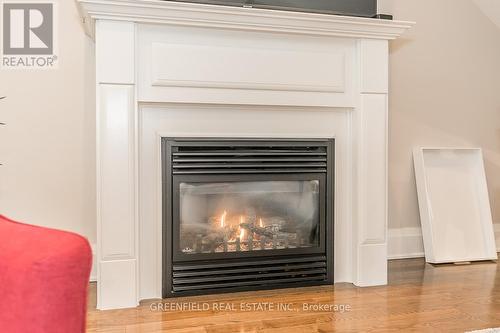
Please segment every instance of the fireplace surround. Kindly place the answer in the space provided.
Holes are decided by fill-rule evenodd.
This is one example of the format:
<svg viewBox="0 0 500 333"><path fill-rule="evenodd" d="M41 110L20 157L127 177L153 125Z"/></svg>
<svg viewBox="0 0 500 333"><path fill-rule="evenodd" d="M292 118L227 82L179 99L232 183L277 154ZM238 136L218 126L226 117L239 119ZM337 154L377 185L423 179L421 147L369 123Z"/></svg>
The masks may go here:
<svg viewBox="0 0 500 333"><path fill-rule="evenodd" d="M135 307L140 300L168 296L163 293L162 272L169 268L163 261L162 236L162 202L170 198L162 192L162 143L165 138L188 139L196 138L215 139L307 141L335 139L335 166L332 185L327 187L332 193L333 241L324 244L333 250L333 282L350 282L360 287L387 284L387 197L388 41L401 35L413 23L405 22L248 8L240 8L154 0L78 0L89 36L95 38L96 78L97 277L97 308L104 309ZM303 237L279 228L284 218L275 212L263 211L263 229L274 219L274 232L288 233L288 247L300 245L294 238ZM197 232L194 241L181 246L188 251L208 251L204 233ZM304 195L314 199L315 183L302 179L304 191ZM238 225L239 215L227 207L224 220ZM222 207L205 214L215 223L225 213ZM286 242L266 240L262 247L287 247ZM291 192L298 184L280 183L276 189ZM185 183L184 193L207 191ZM254 252L262 253L260 239L255 236ZM227 238L228 252L236 240ZM248 184L231 189L242 192ZM202 246L195 248L197 239L202 237ZM257 199L251 203L258 206L262 200Z"/></svg>
<svg viewBox="0 0 500 333"><path fill-rule="evenodd" d="M334 140L322 139L297 140L222 138L224 139L179 138L175 139L163 138L162 143L163 195L163 296L167 297L249 290L307 286L333 283L333 273L334 223L333 218Z"/></svg>

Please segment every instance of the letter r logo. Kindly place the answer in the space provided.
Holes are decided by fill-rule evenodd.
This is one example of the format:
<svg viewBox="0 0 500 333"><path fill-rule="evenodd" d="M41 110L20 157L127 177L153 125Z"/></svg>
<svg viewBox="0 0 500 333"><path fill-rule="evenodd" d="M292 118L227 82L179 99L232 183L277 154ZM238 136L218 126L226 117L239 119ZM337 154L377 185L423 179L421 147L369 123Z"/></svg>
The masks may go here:
<svg viewBox="0 0 500 333"><path fill-rule="evenodd" d="M44 55L53 53L53 3L5 3L3 6L3 53L13 55Z"/></svg>

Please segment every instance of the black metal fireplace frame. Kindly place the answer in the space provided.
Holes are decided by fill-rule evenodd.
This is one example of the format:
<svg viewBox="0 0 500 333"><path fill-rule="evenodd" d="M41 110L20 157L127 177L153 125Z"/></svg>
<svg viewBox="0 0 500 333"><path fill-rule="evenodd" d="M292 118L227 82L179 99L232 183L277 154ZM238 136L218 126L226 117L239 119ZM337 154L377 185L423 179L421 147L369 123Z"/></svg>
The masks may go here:
<svg viewBox="0 0 500 333"><path fill-rule="evenodd" d="M162 138L162 179L163 201L163 229L162 233L163 247L163 298L171 297L253 290L286 288L329 284L333 284L334 244L334 200L333 196L334 180L335 143L334 139L239 139L217 138ZM206 181L209 179L226 182L235 181L296 180L320 180L320 186L320 206L320 229L325 230L324 237L320 237L320 246L310 248L270 250L233 253L190 254L185 254L175 249L179 249L179 223L173 223L178 216L179 198L178 191L173 191L180 182L187 181L191 182ZM234 174L230 172L226 174L200 175L174 175L171 156L173 147L196 146L244 146L248 145L260 147L277 146L324 146L327 150L327 173L304 172L296 173L285 171L281 173L277 170L270 173L249 172ZM268 283L257 283L253 285L239 286L235 283L228 283L228 287L213 290L207 287L199 290L174 290L174 280L176 276L184 276L193 269L201 268L213 271L227 267L232 271L255 272L256 262L281 267L287 266L293 269L294 265L303 269L308 269L312 272L324 264L324 278L318 279L296 278L290 279L284 284ZM209 284L210 278L199 280Z"/></svg>

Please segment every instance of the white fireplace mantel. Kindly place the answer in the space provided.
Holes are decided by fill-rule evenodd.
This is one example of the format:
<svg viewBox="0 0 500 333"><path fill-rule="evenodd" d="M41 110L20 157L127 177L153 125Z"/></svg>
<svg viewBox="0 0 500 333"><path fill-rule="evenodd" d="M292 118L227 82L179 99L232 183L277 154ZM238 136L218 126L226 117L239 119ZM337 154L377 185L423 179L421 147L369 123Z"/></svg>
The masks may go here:
<svg viewBox="0 0 500 333"><path fill-rule="evenodd" d="M162 211L160 138L168 136L313 138L336 138L335 203L335 282L350 282L360 286L387 284L387 193L388 41L397 37L414 24L407 22L208 5L155 0L78 0L88 32L96 41L96 82L97 94L96 115L97 137L98 309L135 307L141 299L161 297L161 217Z"/></svg>
<svg viewBox="0 0 500 333"><path fill-rule="evenodd" d="M396 21L327 15L297 12L289 12L251 8L245 8L197 4L155 0L77 0L81 5L83 15L88 33L94 36L95 30L95 20L114 20L141 23L147 23L192 26L208 28L237 29L251 31L279 32L284 33L314 35L360 38L395 39L412 26L413 22Z"/></svg>

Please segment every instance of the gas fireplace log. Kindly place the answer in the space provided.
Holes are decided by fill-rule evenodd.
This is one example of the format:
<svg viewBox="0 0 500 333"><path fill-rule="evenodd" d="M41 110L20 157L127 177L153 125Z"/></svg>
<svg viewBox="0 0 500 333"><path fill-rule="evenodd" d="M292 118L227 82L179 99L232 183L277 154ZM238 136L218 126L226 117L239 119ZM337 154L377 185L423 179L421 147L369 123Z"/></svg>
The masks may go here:
<svg viewBox="0 0 500 333"><path fill-rule="evenodd" d="M249 233L247 241L248 245L248 249L249 251L253 251L253 233Z"/></svg>
<svg viewBox="0 0 500 333"><path fill-rule="evenodd" d="M261 250L265 250L266 244L266 237L262 237L260 240L260 246Z"/></svg>
<svg viewBox="0 0 500 333"><path fill-rule="evenodd" d="M200 253L235 252L276 249L285 249L303 247L308 243L302 231L294 230L296 232L284 232L282 228L276 223L270 224L271 218L266 218L266 227L260 227L259 224L253 224L248 222L248 218L245 218L247 222L236 225L226 225L223 227L211 228L207 230L209 234L203 234L193 231L183 232L181 237L191 245L187 247L185 252ZM242 229L246 231L242 233L247 235L244 240L238 237ZM274 218L273 221L279 223L278 218Z"/></svg>
<svg viewBox="0 0 500 333"><path fill-rule="evenodd" d="M208 248L211 253L215 252L216 248L220 245L224 243L224 237L222 233L217 232L213 232L202 238L202 247Z"/></svg>
<svg viewBox="0 0 500 333"><path fill-rule="evenodd" d="M258 235L267 237L272 238L277 235L277 234L268 230L264 228L258 227L248 223L244 223L240 225L243 228L249 231L249 235L250 234L254 233Z"/></svg>
<svg viewBox="0 0 500 333"><path fill-rule="evenodd" d="M294 220L290 220L290 218L285 219L284 217L280 216L271 216L265 218L266 224L271 226L275 226L281 229L282 229L286 226L291 224L292 225L296 225L296 223Z"/></svg>

